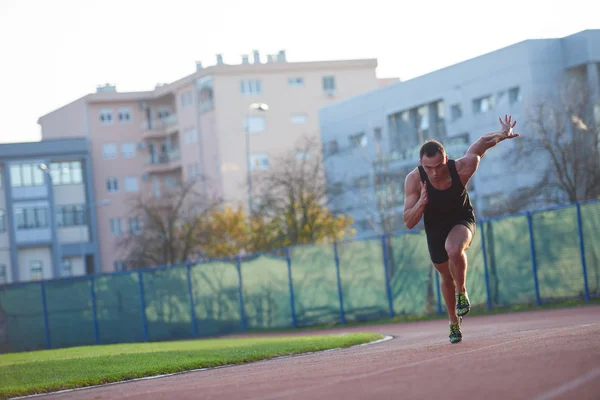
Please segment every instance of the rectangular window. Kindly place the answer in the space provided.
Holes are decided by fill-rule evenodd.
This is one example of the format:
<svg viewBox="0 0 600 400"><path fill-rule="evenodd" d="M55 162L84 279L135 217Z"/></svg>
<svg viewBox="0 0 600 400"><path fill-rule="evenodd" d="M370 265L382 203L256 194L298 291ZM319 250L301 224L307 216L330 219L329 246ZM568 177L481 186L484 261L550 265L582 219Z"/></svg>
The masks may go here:
<svg viewBox="0 0 600 400"><path fill-rule="evenodd" d="M61 227L80 226L86 225L87 222L86 209L85 205L67 205L58 207L56 218L57 216L57 226Z"/></svg>
<svg viewBox="0 0 600 400"><path fill-rule="evenodd" d="M31 280L34 281L38 281L43 280L43 265L41 261L31 261L30 264L30 268Z"/></svg>
<svg viewBox="0 0 600 400"><path fill-rule="evenodd" d="M119 191L118 182L117 178L112 177L107 179L107 191L110 193L115 193Z"/></svg>
<svg viewBox="0 0 600 400"><path fill-rule="evenodd" d="M62 261L63 276L72 276L72 260L68 258L63 258Z"/></svg>
<svg viewBox="0 0 600 400"><path fill-rule="evenodd" d="M2 209L0 209L0 232L4 232L6 231L5 216L5 211Z"/></svg>
<svg viewBox="0 0 600 400"><path fill-rule="evenodd" d="M301 77L289 77L288 80L288 86L293 87L299 86L303 86L303 78Z"/></svg>
<svg viewBox="0 0 600 400"><path fill-rule="evenodd" d="M250 117L246 117L245 120L245 130L246 128L249 133L257 133L264 132L266 126L265 122L265 118L262 116L252 116Z"/></svg>
<svg viewBox="0 0 600 400"><path fill-rule="evenodd" d="M269 160L268 155L264 154L254 154L250 156L251 168L253 170L267 170L269 167Z"/></svg>
<svg viewBox="0 0 600 400"><path fill-rule="evenodd" d="M58 162L50 164L50 172L52 179L53 184L56 185L81 184L83 182L82 163L79 161L73 161L71 162Z"/></svg>
<svg viewBox="0 0 600 400"><path fill-rule="evenodd" d="M129 230L131 234L137 234L141 233L141 223L139 217L130 217L128 221L129 223Z"/></svg>
<svg viewBox="0 0 600 400"><path fill-rule="evenodd" d="M101 125L102 124L112 124L113 119L112 116L112 110L108 109L104 109L100 111L100 115L99 116Z"/></svg>
<svg viewBox="0 0 600 400"><path fill-rule="evenodd" d="M134 143L125 143L121 144L121 154L123 158L131 158L135 157L136 152Z"/></svg>
<svg viewBox="0 0 600 400"><path fill-rule="evenodd" d="M364 132L360 132L360 133L352 135L349 136L350 146L351 147L355 148L360 147L365 147L367 144L367 137L365 133Z"/></svg>
<svg viewBox="0 0 600 400"><path fill-rule="evenodd" d="M324 76L322 80L323 90L326 92L331 92L335 91L336 87L335 86L335 77L333 76Z"/></svg>
<svg viewBox="0 0 600 400"><path fill-rule="evenodd" d="M291 123L294 124L305 124L307 121L307 115L305 114L293 114L291 117Z"/></svg>
<svg viewBox="0 0 600 400"><path fill-rule="evenodd" d="M458 104L458 103L451 106L451 115L452 121L455 121L461 118L463 114L461 104Z"/></svg>
<svg viewBox="0 0 600 400"><path fill-rule="evenodd" d="M161 194L161 189L160 182L158 178L159 177L154 176L153 179L153 189L154 197L159 198L160 198Z"/></svg>
<svg viewBox="0 0 600 400"><path fill-rule="evenodd" d="M473 113L476 114L480 114L485 113L493 109L495 105L494 100L492 95L490 95L479 98L473 100Z"/></svg>
<svg viewBox="0 0 600 400"><path fill-rule="evenodd" d="M110 231L112 236L121 236L123 232L122 227L121 219L119 218L112 218L114 219L110 219Z"/></svg>
<svg viewBox="0 0 600 400"><path fill-rule="evenodd" d="M0 266L0 284L4 284L9 282L8 281L6 265L2 264Z"/></svg>
<svg viewBox="0 0 600 400"><path fill-rule="evenodd" d="M240 83L240 89L242 94L245 95L257 95L262 93L261 82L260 80L242 80Z"/></svg>
<svg viewBox="0 0 600 400"><path fill-rule="evenodd" d="M47 211L46 207L28 207L26 208L20 207L15 209L15 218L17 226L17 229L31 229L44 228L48 227Z"/></svg>
<svg viewBox="0 0 600 400"><path fill-rule="evenodd" d="M136 192L139 190L138 183L138 179L135 177L125 177L124 179L124 183L125 191L128 192Z"/></svg>
<svg viewBox="0 0 600 400"><path fill-rule="evenodd" d="M117 145L114 143L105 143L103 146L103 158L106 159L115 159L117 155Z"/></svg>
<svg viewBox="0 0 600 400"><path fill-rule="evenodd" d="M21 187L40 186L44 185L44 174L37 164L16 164L10 166L11 182L12 187Z"/></svg>
<svg viewBox="0 0 600 400"><path fill-rule="evenodd" d="M509 103L512 105L518 103L520 103L522 99L520 89L519 87L515 87L510 89L509 90Z"/></svg>
<svg viewBox="0 0 600 400"><path fill-rule="evenodd" d="M122 108L120 109L119 110L119 122L122 123L129 123L131 120L131 113L130 109L126 108Z"/></svg>

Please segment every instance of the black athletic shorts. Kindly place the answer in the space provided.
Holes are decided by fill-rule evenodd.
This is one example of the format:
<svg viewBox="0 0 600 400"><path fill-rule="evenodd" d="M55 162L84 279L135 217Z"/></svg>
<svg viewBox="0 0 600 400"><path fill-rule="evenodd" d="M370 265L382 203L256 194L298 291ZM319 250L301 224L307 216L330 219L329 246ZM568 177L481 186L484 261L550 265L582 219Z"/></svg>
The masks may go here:
<svg viewBox="0 0 600 400"><path fill-rule="evenodd" d="M426 227L425 231L426 231L427 240L430 256L433 263L438 264L446 262L449 258L445 248L446 239L453 227L457 225L464 225L470 230L473 236L475 235L476 227L476 222L474 217L468 216L466 217L462 217L446 222L439 223L433 226Z"/></svg>

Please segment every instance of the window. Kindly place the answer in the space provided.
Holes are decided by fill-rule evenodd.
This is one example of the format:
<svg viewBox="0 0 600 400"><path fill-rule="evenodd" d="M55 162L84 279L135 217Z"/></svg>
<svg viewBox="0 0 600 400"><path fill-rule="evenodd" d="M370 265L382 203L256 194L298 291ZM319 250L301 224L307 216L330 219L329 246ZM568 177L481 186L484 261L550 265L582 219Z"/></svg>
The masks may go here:
<svg viewBox="0 0 600 400"><path fill-rule="evenodd" d="M8 282L7 274L6 265L2 264L0 264L0 284L4 284Z"/></svg>
<svg viewBox="0 0 600 400"><path fill-rule="evenodd" d="M0 189L4 188L3 187L4 172L3 168L0 167Z"/></svg>
<svg viewBox="0 0 600 400"><path fill-rule="evenodd" d="M361 147L365 147L367 144L367 137L365 133L364 132L360 132L360 133L352 135L349 136L350 146L354 148Z"/></svg>
<svg viewBox="0 0 600 400"><path fill-rule="evenodd" d="M303 78L301 77L289 77L288 80L288 86L294 87L297 86L303 86Z"/></svg>
<svg viewBox="0 0 600 400"><path fill-rule="evenodd" d="M180 95L181 104L181 108L185 108L191 106L193 103L193 92L191 91L186 91Z"/></svg>
<svg viewBox="0 0 600 400"><path fill-rule="evenodd" d="M248 132L249 133L256 133L263 132L265 129L265 118L262 116L251 116L245 118L245 128Z"/></svg>
<svg viewBox="0 0 600 400"><path fill-rule="evenodd" d="M67 205L58 207L56 218L57 218L56 222L58 227L63 227L82 226L86 224L86 219L85 205Z"/></svg>
<svg viewBox="0 0 600 400"><path fill-rule="evenodd" d="M53 163L50 166L50 173L52 180L53 185L81 184L83 182L82 169L82 163L78 161L71 162L67 162Z"/></svg>
<svg viewBox="0 0 600 400"><path fill-rule="evenodd" d="M520 87L514 87L509 90L509 103L512 105L521 102L522 98L521 97Z"/></svg>
<svg viewBox="0 0 600 400"><path fill-rule="evenodd" d="M462 105L457 103L451 106L451 115L452 121L455 121L461 118L463 114L462 107Z"/></svg>
<svg viewBox="0 0 600 400"><path fill-rule="evenodd" d="M131 122L131 113L130 109L126 108L122 108L120 109L119 110L119 122L122 123L127 123Z"/></svg>
<svg viewBox="0 0 600 400"><path fill-rule="evenodd" d="M25 208L15 208L15 217L17 225L17 229L31 229L44 228L48 227L47 211L46 207L29 207Z"/></svg>
<svg viewBox="0 0 600 400"><path fill-rule="evenodd" d="M156 198L160 198L161 195L161 191L160 182L158 178L159 177L154 176L153 179L153 191L154 195Z"/></svg>
<svg viewBox="0 0 600 400"><path fill-rule="evenodd" d="M242 80L240 83L240 89L242 94L247 95L255 95L260 94L262 93L261 82L260 80Z"/></svg>
<svg viewBox="0 0 600 400"><path fill-rule="evenodd" d="M112 236L121 236L123 232L121 220L120 218L112 218L114 219L110 219L110 231Z"/></svg>
<svg viewBox="0 0 600 400"><path fill-rule="evenodd" d="M108 109L104 109L100 111L100 116L99 116L101 124L112 124L112 110Z"/></svg>
<svg viewBox="0 0 600 400"><path fill-rule="evenodd" d="M473 100L473 110L474 114L480 114L485 113L493 109L494 108L494 104L493 97L490 95L483 97Z"/></svg>
<svg viewBox="0 0 600 400"><path fill-rule="evenodd" d="M115 193L119 191L117 178L112 177L107 179L107 191L110 193Z"/></svg>
<svg viewBox="0 0 600 400"><path fill-rule="evenodd" d="M200 176L200 167L198 163L194 163L196 164L191 164L187 166L188 179L191 181L195 180L196 178Z"/></svg>
<svg viewBox="0 0 600 400"><path fill-rule="evenodd" d="M0 232L4 232L6 231L5 218L5 211L1 209L0 210Z"/></svg>
<svg viewBox="0 0 600 400"><path fill-rule="evenodd" d="M72 276L72 260L68 258L63 258L62 261L63 276Z"/></svg>
<svg viewBox="0 0 600 400"><path fill-rule="evenodd" d="M138 185L138 179L135 177L125 177L124 179L124 183L125 191L128 192L136 192L139 190Z"/></svg>
<svg viewBox="0 0 600 400"><path fill-rule="evenodd" d="M136 152L134 143L125 143L121 144L121 154L123 158L131 158L135 157Z"/></svg>
<svg viewBox="0 0 600 400"><path fill-rule="evenodd" d="M170 110L167 108L159 108L157 112L158 119L161 120L166 118L170 116Z"/></svg>
<svg viewBox="0 0 600 400"><path fill-rule="evenodd" d="M382 139L382 128L380 127L376 127L373 132L374 136L374 140L377 142L380 142Z"/></svg>
<svg viewBox="0 0 600 400"><path fill-rule="evenodd" d="M294 114L291 116L291 120L292 124L303 124L307 122L307 115L305 114Z"/></svg>
<svg viewBox="0 0 600 400"><path fill-rule="evenodd" d="M335 91L335 77L333 76L324 76L322 82L323 86L323 90L326 92L331 92Z"/></svg>
<svg viewBox="0 0 600 400"><path fill-rule="evenodd" d="M339 148L337 140L334 139L326 143L326 154L328 154L328 155L337 153L339 150Z"/></svg>
<svg viewBox="0 0 600 400"><path fill-rule="evenodd" d="M185 144L188 144L197 143L198 139L197 131L195 127L185 131L184 134L184 140Z"/></svg>
<svg viewBox="0 0 600 400"><path fill-rule="evenodd" d="M250 156L251 168L253 170L267 170L269 167L269 160L267 155L265 154L255 154Z"/></svg>
<svg viewBox="0 0 600 400"><path fill-rule="evenodd" d="M171 188L176 188L177 186L177 179L173 176L165 176L164 179L165 186Z"/></svg>
<svg viewBox="0 0 600 400"><path fill-rule="evenodd" d="M31 281L38 281L43 279L43 271L42 267L43 265L41 261L31 261L30 264Z"/></svg>
<svg viewBox="0 0 600 400"><path fill-rule="evenodd" d="M12 187L17 187L40 186L44 184L44 174L37 164L18 164L16 165L11 165L10 169L11 179L11 183Z"/></svg>
<svg viewBox="0 0 600 400"><path fill-rule="evenodd" d="M103 155L104 159L112 159L116 158L117 154L117 145L114 143L105 143L103 146Z"/></svg>
<svg viewBox="0 0 600 400"><path fill-rule="evenodd" d="M129 219L129 230L131 234L137 234L141 233L142 228L141 226L141 222L139 218L140 217L132 217L130 218Z"/></svg>

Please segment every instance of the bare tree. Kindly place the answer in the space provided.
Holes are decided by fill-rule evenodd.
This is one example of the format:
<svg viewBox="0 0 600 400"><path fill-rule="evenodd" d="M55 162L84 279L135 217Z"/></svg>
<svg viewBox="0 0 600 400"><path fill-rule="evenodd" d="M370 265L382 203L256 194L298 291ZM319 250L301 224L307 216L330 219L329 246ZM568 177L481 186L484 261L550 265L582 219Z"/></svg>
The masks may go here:
<svg viewBox="0 0 600 400"><path fill-rule="evenodd" d="M559 95L548 96L541 102L533 105L528 111L527 119L521 131L525 132L515 145L515 150L509 160L518 170L540 165L544 166L534 185L525 190L521 190L516 202L511 196L511 202L495 209L494 213L516 212L528 207L535 202L542 202L548 204L564 204L596 198L600 195L600 105L592 95L585 79L570 77L560 84Z"/></svg>
<svg viewBox="0 0 600 400"><path fill-rule="evenodd" d="M303 243L314 243L333 233L334 221L323 221L323 217L327 212L327 207L337 195L327 187L323 160L320 144L316 138L304 137L298 143L293 150L273 160L272 168L268 171L255 174L254 179L259 193L257 205L253 211L254 217L258 215L277 219L281 245Z"/></svg>
<svg viewBox="0 0 600 400"><path fill-rule="evenodd" d="M131 267L150 267L160 265L172 265L184 262L197 255L197 246L200 238L196 237L196 228L202 219L197 217L206 213L215 206L219 204L219 200L206 193L202 193L198 190L200 179L192 181L179 182L176 187L167 190L158 197L142 193L132 199L131 204L130 215L139 217L143 228L129 233L119 242L119 250L123 252Z"/></svg>

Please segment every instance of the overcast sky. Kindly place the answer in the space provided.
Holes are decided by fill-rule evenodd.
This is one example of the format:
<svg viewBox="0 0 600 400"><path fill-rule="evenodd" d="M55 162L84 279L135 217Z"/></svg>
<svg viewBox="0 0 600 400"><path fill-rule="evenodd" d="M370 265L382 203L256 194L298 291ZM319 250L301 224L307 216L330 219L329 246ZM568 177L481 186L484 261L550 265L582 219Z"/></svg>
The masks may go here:
<svg viewBox="0 0 600 400"><path fill-rule="evenodd" d="M38 117L95 90L97 85L107 82L116 84L119 91L152 90L156 83L167 83L194 72L197 59L207 66L215 63L215 54L222 53L225 63L239 63L242 55L257 50L264 56L286 49L288 61L378 58L378 77L399 77L406 80L527 39L562 37L587 29L598 29L600 25L600 7L592 1L571 0L562 2L511 0L497 2L492 6L480 1L393 1L373 0L360 2L320 0L289 1L281 0L246 1L232 0L205 1L91 0L0 0L0 74L2 81L0 92L0 111L2 118L0 142L31 141L40 140Z"/></svg>

